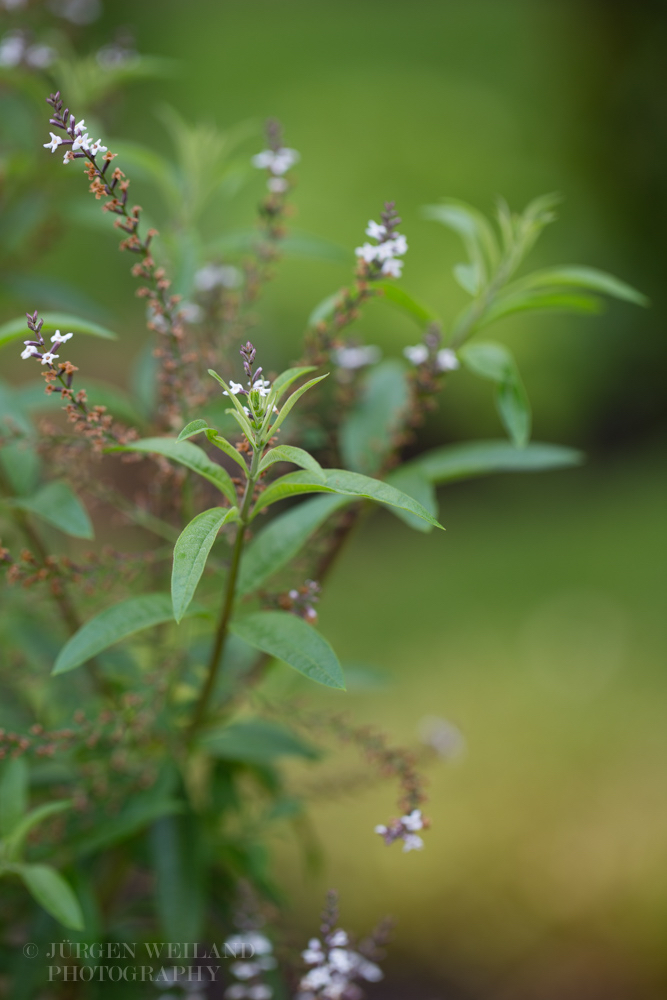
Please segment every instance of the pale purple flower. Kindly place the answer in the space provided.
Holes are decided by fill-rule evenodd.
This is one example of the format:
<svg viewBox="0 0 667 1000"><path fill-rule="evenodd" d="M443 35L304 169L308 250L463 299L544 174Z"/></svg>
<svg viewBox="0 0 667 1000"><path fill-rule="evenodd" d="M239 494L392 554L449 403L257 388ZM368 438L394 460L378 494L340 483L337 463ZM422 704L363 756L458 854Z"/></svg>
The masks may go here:
<svg viewBox="0 0 667 1000"><path fill-rule="evenodd" d="M403 852L408 852L414 850L422 850L424 845L422 838L415 834L407 833L403 838L404 843Z"/></svg>

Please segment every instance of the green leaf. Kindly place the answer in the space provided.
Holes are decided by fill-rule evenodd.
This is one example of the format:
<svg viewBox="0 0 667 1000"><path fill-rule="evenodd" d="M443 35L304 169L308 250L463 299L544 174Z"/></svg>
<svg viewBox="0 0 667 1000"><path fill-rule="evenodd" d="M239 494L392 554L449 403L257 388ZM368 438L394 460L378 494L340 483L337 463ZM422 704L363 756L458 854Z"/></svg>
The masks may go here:
<svg viewBox="0 0 667 1000"><path fill-rule="evenodd" d="M58 329L62 332L72 332L76 334L87 334L106 339L114 340L118 338L114 332L96 323L68 314L67 313L42 313L39 317L43 320L42 333L46 341L46 335L54 333ZM16 319L0 325L0 347L18 338L32 339L26 324L26 316Z"/></svg>
<svg viewBox="0 0 667 1000"><path fill-rule="evenodd" d="M28 805L29 770L25 757L17 757L4 762L0 776L0 837L5 837L14 829L24 816Z"/></svg>
<svg viewBox="0 0 667 1000"><path fill-rule="evenodd" d="M93 526L86 510L66 482L51 482L31 497L16 499L7 502L13 506L28 511L67 534L75 538L94 539Z"/></svg>
<svg viewBox="0 0 667 1000"><path fill-rule="evenodd" d="M270 763L281 756L295 756L313 760L320 756L320 752L284 726L262 719L251 719L228 724L207 732L200 737L198 745L216 758L254 764L263 764Z"/></svg>
<svg viewBox="0 0 667 1000"><path fill-rule="evenodd" d="M481 291L481 280L478 267L475 263L467 264L459 263L453 267L453 273L456 281L462 289L472 296L476 296Z"/></svg>
<svg viewBox="0 0 667 1000"><path fill-rule="evenodd" d="M52 867L40 864L21 864L13 867L35 900L52 916L67 928L80 931L84 928L83 915L78 901L71 888L64 878Z"/></svg>
<svg viewBox="0 0 667 1000"><path fill-rule="evenodd" d="M569 467L581 464L584 460L583 454L573 449L553 444L532 442L522 449L515 448L510 442L503 440L492 440L450 445L430 451L402 467L401 472L416 467L434 484L441 484L488 474L508 472L537 472Z"/></svg>
<svg viewBox="0 0 667 1000"><path fill-rule="evenodd" d="M389 474L386 479L389 484L411 497L423 506L433 517L438 518L438 506L436 494L433 484L417 465L410 464L403 466ZM433 530L433 526L411 512L400 508L391 507L387 508L410 527L423 533L427 533Z"/></svg>
<svg viewBox="0 0 667 1000"><path fill-rule="evenodd" d="M188 423L180 432L176 440L179 442L187 439L190 437L209 429L207 421L202 419L197 419Z"/></svg>
<svg viewBox="0 0 667 1000"><path fill-rule="evenodd" d="M381 291L383 299L392 306L395 307L415 320L419 326L423 328L434 322L438 322L438 317L432 310L420 303L400 286L392 282L377 281L373 283L373 288Z"/></svg>
<svg viewBox="0 0 667 1000"><path fill-rule="evenodd" d="M310 380L300 387L288 397L271 428L272 434L280 427L287 416L296 403L305 392L328 376L329 373Z"/></svg>
<svg viewBox="0 0 667 1000"><path fill-rule="evenodd" d="M160 795L139 799L132 799L123 807L118 815L111 817L105 816L104 821L96 829L76 839L71 846L73 852L80 857L94 855L112 846L123 842L135 836L152 823L165 816L175 815L183 811L183 801Z"/></svg>
<svg viewBox="0 0 667 1000"><path fill-rule="evenodd" d="M642 306L649 306L649 299L633 287L610 274L592 267L573 265L565 265L536 271L516 281L506 288L507 294L534 288L558 286L580 287Z"/></svg>
<svg viewBox="0 0 667 1000"><path fill-rule="evenodd" d="M276 400L278 402L288 387L301 376L317 369L313 366L302 366L288 369L282 372L274 381L272 387L275 393Z"/></svg>
<svg viewBox="0 0 667 1000"><path fill-rule="evenodd" d="M6 852L9 860L16 860L19 856L26 838L33 828L51 817L71 808L72 802L68 800L61 800L56 802L47 803L30 811L11 831L6 838Z"/></svg>
<svg viewBox="0 0 667 1000"><path fill-rule="evenodd" d="M328 321L333 315L339 302L341 301L344 290L339 290L323 300L313 309L308 319L308 327L316 327L319 323Z"/></svg>
<svg viewBox="0 0 667 1000"><path fill-rule="evenodd" d="M363 475L345 470L325 470L325 485L312 481L311 473L297 472L288 474L275 481L260 496L252 514L253 518L265 507L286 497L308 492L330 492L357 498L371 500L410 511L436 527L443 528L421 504L388 484Z"/></svg>
<svg viewBox="0 0 667 1000"><path fill-rule="evenodd" d="M39 455L29 442L19 440L3 445L0 451L0 462L13 491L21 497L29 496L35 492L38 487L42 463Z"/></svg>
<svg viewBox="0 0 667 1000"><path fill-rule="evenodd" d="M447 199L437 205L424 206L423 213L427 219L440 222L459 235L465 246L471 262L476 266L481 281L485 284L489 274L494 270L500 259L500 252L495 234L491 225L485 216L473 207L462 201L454 199Z"/></svg>
<svg viewBox="0 0 667 1000"><path fill-rule="evenodd" d="M217 432L209 428L206 433L208 439L210 443L217 447L236 463L243 471L246 477L248 473L248 467L244 459L237 449L228 441Z"/></svg>
<svg viewBox="0 0 667 1000"><path fill-rule="evenodd" d="M388 360L372 368L365 378L358 401L352 410L344 418L339 431L339 439L344 464L354 471L374 475L382 468L385 459L394 446L394 438L401 428L409 402L409 389L403 365L395 360Z"/></svg>
<svg viewBox="0 0 667 1000"><path fill-rule="evenodd" d="M155 874L155 902L164 937L171 941L194 941L201 940L205 910L205 886L207 882L202 847L202 832L200 823L192 815L173 815L160 818L152 825L150 833L150 844L152 867Z"/></svg>
<svg viewBox="0 0 667 1000"><path fill-rule="evenodd" d="M546 292L526 290L521 292L501 293L494 299L475 325L476 329L480 329L509 315L529 311L550 311L589 315L601 313L604 304L597 298L587 295L547 291Z"/></svg>
<svg viewBox="0 0 667 1000"><path fill-rule="evenodd" d="M236 507L229 509L217 507L199 514L188 524L179 537L174 548L171 589L174 618L177 622L181 621L194 596L195 591L202 575L211 549L222 525L238 518L238 511Z"/></svg>
<svg viewBox="0 0 667 1000"><path fill-rule="evenodd" d="M502 345L491 342L475 342L462 348L459 353L464 363L472 372L481 377L497 383L496 404L502 422L515 446L520 448L525 447L530 437L531 421L530 404L513 357L510 351Z"/></svg>
<svg viewBox="0 0 667 1000"><path fill-rule="evenodd" d="M283 567L294 557L313 534L332 514L350 501L346 496L331 495L314 498L299 505L273 519L248 545L243 555L238 585L238 595L248 594L260 587L266 580Z"/></svg>
<svg viewBox="0 0 667 1000"><path fill-rule="evenodd" d="M236 505L237 499L236 491L230 476L224 468L210 459L202 449L188 441L178 441L174 438L164 437L157 437L134 441L124 446L115 446L105 449L105 452L133 452L159 454L181 464L205 478L219 489L232 505Z"/></svg>
<svg viewBox="0 0 667 1000"><path fill-rule="evenodd" d="M345 686L343 674L337 657L330 645L316 630L302 619L283 611L261 611L232 622L229 630L255 648L285 662L313 681L332 688L344 690Z"/></svg>
<svg viewBox="0 0 667 1000"><path fill-rule="evenodd" d="M130 598L105 609L87 622L72 636L61 650L56 660L52 674L62 674L79 666L116 643L139 631L173 620L172 602L170 596L158 592Z"/></svg>
<svg viewBox="0 0 667 1000"><path fill-rule="evenodd" d="M263 472L273 464L279 462L289 462L313 473L317 476L323 476L323 470L319 463L306 451L300 448L289 446L277 446L269 451L263 458L259 466L259 473Z"/></svg>

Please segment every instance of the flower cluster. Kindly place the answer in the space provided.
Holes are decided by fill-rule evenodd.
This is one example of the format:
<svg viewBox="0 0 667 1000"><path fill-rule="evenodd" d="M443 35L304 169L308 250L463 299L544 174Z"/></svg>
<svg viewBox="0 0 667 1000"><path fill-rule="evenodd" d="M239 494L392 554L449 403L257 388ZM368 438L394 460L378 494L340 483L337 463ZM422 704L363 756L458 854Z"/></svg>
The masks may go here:
<svg viewBox="0 0 667 1000"><path fill-rule="evenodd" d="M394 202L389 202L386 206L381 223L370 220L366 229L366 234L372 239L377 240L376 244L366 242L355 250L357 257L364 261L371 269L368 276L372 278L385 277L400 277L404 261L399 259L407 252L408 246L405 236L396 232L396 227L400 224L401 220L394 211Z"/></svg>
<svg viewBox="0 0 667 1000"><path fill-rule="evenodd" d="M292 589L286 594L282 595L278 603L284 609L302 618L312 624L316 623L318 615L313 605L319 601L320 586L315 580L306 580L302 587Z"/></svg>
<svg viewBox="0 0 667 1000"><path fill-rule="evenodd" d="M383 978L383 973L379 966L351 947L348 935L343 929L336 929L324 935L324 943L318 938L312 938L308 943L307 949L302 952L303 961L312 968L300 979L298 1000L315 1000L321 998L328 1000L358 1000L364 995L358 984L359 980L367 982L377 982Z"/></svg>
<svg viewBox="0 0 667 1000"><path fill-rule="evenodd" d="M74 115L69 115L69 123L64 127L69 138L64 139L50 131L50 141L43 144L44 148L50 149L53 154L61 146L71 146L71 148L65 151L63 162L65 164L78 157L84 157L87 153L94 159L98 153L106 153L108 149L99 139L93 141L85 130L85 120L81 119L77 124ZM50 123L62 128L58 122L52 119Z"/></svg>
<svg viewBox="0 0 667 1000"><path fill-rule="evenodd" d="M42 365L49 364L53 369L53 363L55 359L59 358L59 354L55 354L50 350L44 350L46 345L41 333L43 322L44 321L40 320L35 326L33 331L38 339L28 340L24 341L25 348L21 353L21 359L27 359L31 357L35 357L39 359ZM57 346L68 341L74 335L71 332L63 335L57 329L51 339L51 343ZM36 313L33 318L27 313L28 320L36 319Z"/></svg>
<svg viewBox="0 0 667 1000"><path fill-rule="evenodd" d="M414 809L408 814L403 816L399 819L392 821L389 826L379 825L375 827L375 832L383 837L384 841L388 845L399 839L404 841L403 852L422 849L424 845L422 838L418 836L417 831L424 829L426 825L420 809Z"/></svg>
<svg viewBox="0 0 667 1000"><path fill-rule="evenodd" d="M230 380L229 385L229 392L225 389L222 395L242 395L247 397L249 406L242 406L246 416L256 423L262 421L266 413L266 407L265 398L269 395L271 382L260 377L263 370L261 366L253 372L253 368L256 356L256 350L249 340L240 350L245 372L248 380L248 389L244 388L243 384Z"/></svg>
<svg viewBox="0 0 667 1000"><path fill-rule="evenodd" d="M415 366L419 366L426 363L431 359L436 370L440 372L451 371L456 370L460 367L460 363L454 351L449 348L442 348L438 350L433 358L431 358L431 352L425 343L418 343L420 344L405 347L403 351L404 356Z"/></svg>
<svg viewBox="0 0 667 1000"><path fill-rule="evenodd" d="M228 986L224 994L225 1000L269 1000L273 995L273 988L262 981L264 972L275 969L277 964L271 941L264 935L255 930L248 930L231 936L225 942L225 952L241 956L242 960L233 962L229 970L237 981Z"/></svg>
<svg viewBox="0 0 667 1000"><path fill-rule="evenodd" d="M280 133L276 123L270 122L267 130L270 144L269 148L252 157L252 164L259 169L266 169L269 174L267 185L270 192L280 194L285 192L289 185L284 175L300 160L300 154L295 150L281 145L280 138Z"/></svg>
<svg viewBox="0 0 667 1000"><path fill-rule="evenodd" d="M5 34L0 41L0 67L11 68L22 66L27 68L40 70L48 68L54 61L57 54L53 48L44 44L36 43L31 43L25 33L20 31L12 31Z"/></svg>

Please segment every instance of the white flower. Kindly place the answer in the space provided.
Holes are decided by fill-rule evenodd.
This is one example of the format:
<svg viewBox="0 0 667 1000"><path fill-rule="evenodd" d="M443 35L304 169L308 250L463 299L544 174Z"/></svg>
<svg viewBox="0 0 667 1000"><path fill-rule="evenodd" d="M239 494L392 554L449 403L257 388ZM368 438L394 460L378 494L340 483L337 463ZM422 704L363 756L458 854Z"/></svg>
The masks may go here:
<svg viewBox="0 0 667 1000"><path fill-rule="evenodd" d="M33 345L27 345L21 355L21 359L26 359L39 353L38 349Z"/></svg>
<svg viewBox="0 0 667 1000"><path fill-rule="evenodd" d="M406 253L408 248L406 237L401 234L396 234L392 240L388 241L386 245L390 246L392 254L400 256Z"/></svg>
<svg viewBox="0 0 667 1000"><path fill-rule="evenodd" d="M284 193L288 187L288 182L282 177L270 177L267 183L268 189L273 193Z"/></svg>
<svg viewBox="0 0 667 1000"><path fill-rule="evenodd" d="M388 826L381 824L375 826L374 832L382 836L384 836L387 832Z"/></svg>
<svg viewBox="0 0 667 1000"><path fill-rule="evenodd" d="M179 307L179 311L183 319L187 322L193 324L201 322L203 318L203 310L197 303L189 302L182 302Z"/></svg>
<svg viewBox="0 0 667 1000"><path fill-rule="evenodd" d="M310 970L301 981L301 988L316 990L331 985L332 979L328 967L322 966Z"/></svg>
<svg viewBox="0 0 667 1000"><path fill-rule="evenodd" d="M75 125L74 130L75 134L78 135L85 129L85 121L86 120L82 119Z"/></svg>
<svg viewBox="0 0 667 1000"><path fill-rule="evenodd" d="M295 150L283 147L277 151L269 150L265 150L251 158L254 166L260 169L268 169L272 174L280 176L288 171L300 158L299 153Z"/></svg>
<svg viewBox="0 0 667 1000"><path fill-rule="evenodd" d="M241 383L237 383L230 379L229 387L230 385L231 394L236 395L243 391L243 386ZM223 395L230 395L226 390L223 391Z"/></svg>
<svg viewBox="0 0 667 1000"><path fill-rule="evenodd" d="M355 255L370 263L377 259L379 247L366 242L360 247L355 248Z"/></svg>
<svg viewBox="0 0 667 1000"><path fill-rule="evenodd" d="M99 139L94 142L90 148L90 152L94 157L99 152L103 153L107 151L109 147L104 146Z"/></svg>
<svg viewBox="0 0 667 1000"><path fill-rule="evenodd" d="M250 409L246 406L244 404L243 408L245 415L249 418L253 417L252 416Z"/></svg>
<svg viewBox="0 0 667 1000"><path fill-rule="evenodd" d="M436 365L439 370L444 371L451 371L456 370L460 367L460 363L454 351L448 348L444 348L439 350L436 357Z"/></svg>
<svg viewBox="0 0 667 1000"><path fill-rule="evenodd" d="M58 147L62 144L63 140L60 136L50 132L51 139L50 142L43 144L44 148L50 149L54 153Z"/></svg>
<svg viewBox="0 0 667 1000"><path fill-rule="evenodd" d="M81 134L77 133L72 145L72 151L76 151L81 148L88 152L91 142L88 133Z"/></svg>
<svg viewBox="0 0 667 1000"><path fill-rule="evenodd" d="M349 939L347 933L343 930L339 928L331 937L328 942L331 947L336 948L346 947L349 943Z"/></svg>
<svg viewBox="0 0 667 1000"><path fill-rule="evenodd" d="M403 261L402 261L391 258L386 260L385 260L382 266L382 274L391 277L397 278L401 276L403 265Z"/></svg>
<svg viewBox="0 0 667 1000"><path fill-rule="evenodd" d="M372 962L366 960L361 962L358 966L357 972L361 977L370 982L376 982L382 979L385 976L379 966Z"/></svg>
<svg viewBox="0 0 667 1000"><path fill-rule="evenodd" d="M247 992L248 1000L269 1000L273 995L273 991L271 987L266 984L261 983L250 987Z"/></svg>
<svg viewBox="0 0 667 1000"><path fill-rule="evenodd" d="M423 344L416 344L418 345L408 346L403 349L404 356L414 365L419 365L423 363L427 360L429 355L428 348Z"/></svg>
<svg viewBox="0 0 667 1000"><path fill-rule="evenodd" d="M265 397L268 396L270 389L270 381L266 380L263 380L260 378L253 383L252 389L258 392L261 397Z"/></svg>
<svg viewBox="0 0 667 1000"><path fill-rule="evenodd" d="M334 354L334 358L335 362L339 367L352 370L376 363L381 358L381 351L379 347L372 345L366 346L348 346L338 349Z"/></svg>
<svg viewBox="0 0 667 1000"><path fill-rule="evenodd" d="M225 990L224 997L228 1000L242 1000L248 996L247 987L239 983L230 986Z"/></svg>
<svg viewBox="0 0 667 1000"><path fill-rule="evenodd" d="M421 850L424 846L422 838L415 834L409 833L403 837L404 842L403 851L408 852L412 850Z"/></svg>
<svg viewBox="0 0 667 1000"><path fill-rule="evenodd" d="M51 65L56 57L56 53L54 49L49 46L40 44L30 46L26 54L26 61L28 65L36 69L43 69Z"/></svg>
<svg viewBox="0 0 667 1000"><path fill-rule="evenodd" d="M264 935L258 932L252 931L248 931L243 936L246 946L252 949L253 954L260 955L266 955L272 952L273 948L271 941Z"/></svg>
<svg viewBox="0 0 667 1000"><path fill-rule="evenodd" d="M51 352L47 352L42 355L41 362L42 365L47 364L52 364L55 359L60 356Z"/></svg>
<svg viewBox="0 0 667 1000"><path fill-rule="evenodd" d="M55 334L51 338L51 343L59 344L64 343L71 339L73 335L71 332L61 336L60 330L56 330Z"/></svg>
<svg viewBox="0 0 667 1000"><path fill-rule="evenodd" d="M337 972L343 974L347 974L352 971L356 963L352 957L354 953L349 952L344 948L332 948L329 953L328 957L329 965Z"/></svg>
<svg viewBox="0 0 667 1000"><path fill-rule="evenodd" d="M25 49L25 43L21 32L13 32L5 35L0 43L0 66L9 67L13 67L19 65L24 55Z"/></svg>
<svg viewBox="0 0 667 1000"><path fill-rule="evenodd" d="M421 812L419 809L415 809L409 814L401 817L401 823L405 829L411 832L415 832L422 829L424 825Z"/></svg>
<svg viewBox="0 0 667 1000"><path fill-rule="evenodd" d="M63 159L63 164L68 164L73 158L71 152L69 150L65 152Z"/></svg>
<svg viewBox="0 0 667 1000"><path fill-rule="evenodd" d="M365 231L368 236L377 240L382 240L386 234L386 227L371 220L370 219L368 225Z"/></svg>
<svg viewBox="0 0 667 1000"><path fill-rule="evenodd" d="M212 264L207 264L196 272L194 278L195 287L200 291L209 291L219 286L226 288L235 288L240 285L242 277L240 270L232 265L222 266Z"/></svg>
<svg viewBox="0 0 667 1000"><path fill-rule="evenodd" d="M236 962L230 966L230 970L236 978L243 980L252 978L258 974L261 970L259 964L252 962Z"/></svg>

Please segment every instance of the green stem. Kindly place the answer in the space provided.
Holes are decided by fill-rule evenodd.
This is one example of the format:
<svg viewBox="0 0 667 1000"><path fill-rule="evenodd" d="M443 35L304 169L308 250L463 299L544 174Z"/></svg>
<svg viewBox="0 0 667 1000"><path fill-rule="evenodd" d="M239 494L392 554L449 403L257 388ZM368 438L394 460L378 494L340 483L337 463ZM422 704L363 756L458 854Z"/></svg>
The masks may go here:
<svg viewBox="0 0 667 1000"><path fill-rule="evenodd" d="M248 516L258 475L258 471L262 448L257 446L253 452L253 457L247 480L240 512L240 518L231 558L228 578L215 636L213 647L207 670L207 676L198 701L189 729L189 739L191 740L204 721L211 697L214 691L227 635L229 622L233 613L237 581L248 522Z"/></svg>

